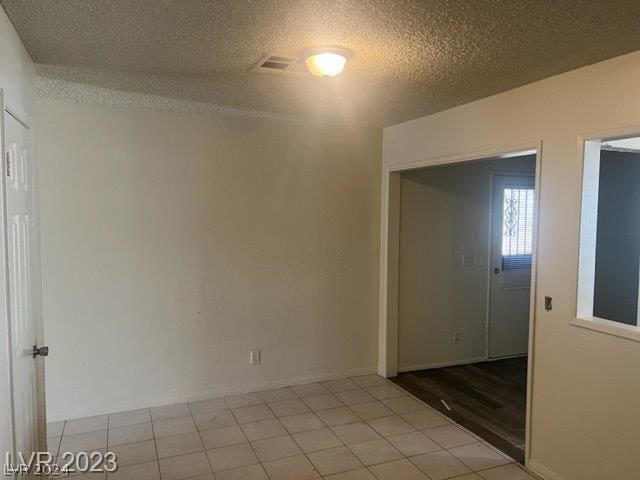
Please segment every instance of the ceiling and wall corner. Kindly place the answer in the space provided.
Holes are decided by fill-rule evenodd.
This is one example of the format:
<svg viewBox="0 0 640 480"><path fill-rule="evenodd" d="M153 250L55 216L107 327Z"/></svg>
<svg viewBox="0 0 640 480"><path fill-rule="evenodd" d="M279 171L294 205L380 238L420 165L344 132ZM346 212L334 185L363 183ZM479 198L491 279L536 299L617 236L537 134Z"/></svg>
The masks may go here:
<svg viewBox="0 0 640 480"><path fill-rule="evenodd" d="M4 93L5 106L26 122L30 122L33 118L34 100L34 88L35 66L27 51L4 11L0 8L0 87Z"/></svg>
<svg viewBox="0 0 640 480"><path fill-rule="evenodd" d="M177 2L116 0L112 1L55 2L44 0L0 0L35 62L42 65L40 75L47 78L204 103L216 106L304 118L338 119L343 122L387 126L443 110L640 48L640 3L632 0L609 0L604 8L600 2L551 1L517 2L508 0L452 2L445 0L409 0L404 2L344 0L328 8L325 0L287 0L222 2L191 0ZM338 45L354 53L342 75L332 79L260 75L249 72L266 54L299 56L304 49L321 45ZM59 87L52 92L61 95Z"/></svg>
<svg viewBox="0 0 640 480"><path fill-rule="evenodd" d="M317 121L317 119L293 117L285 114L265 112L218 105L213 103L196 101L163 95L110 88L82 81L70 81L49 76L50 70L41 65L36 67L35 88L36 97L73 103L97 104L119 108L132 108L183 113L193 113L213 115L224 115L251 118L259 118L289 121Z"/></svg>

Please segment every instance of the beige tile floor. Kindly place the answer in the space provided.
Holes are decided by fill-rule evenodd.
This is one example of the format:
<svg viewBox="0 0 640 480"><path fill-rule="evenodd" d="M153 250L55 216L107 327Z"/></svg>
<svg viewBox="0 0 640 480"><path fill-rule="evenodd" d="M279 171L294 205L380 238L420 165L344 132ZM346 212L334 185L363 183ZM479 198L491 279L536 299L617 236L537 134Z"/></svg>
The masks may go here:
<svg viewBox="0 0 640 480"><path fill-rule="evenodd" d="M240 395L53 423L48 425L49 449L53 456L67 452L113 451L118 457L118 471L108 474L108 480L315 480L535 480L532 476L503 454L474 435L379 376L364 376ZM75 479L107 479L107 473L71 475Z"/></svg>

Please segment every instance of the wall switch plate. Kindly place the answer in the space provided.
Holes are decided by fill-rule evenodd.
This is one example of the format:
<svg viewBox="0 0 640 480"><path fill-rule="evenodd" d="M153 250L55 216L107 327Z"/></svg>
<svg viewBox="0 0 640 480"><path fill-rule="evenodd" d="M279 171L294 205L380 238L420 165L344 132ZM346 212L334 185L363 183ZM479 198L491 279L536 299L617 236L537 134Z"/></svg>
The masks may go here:
<svg viewBox="0 0 640 480"><path fill-rule="evenodd" d="M254 350L250 351L250 363L251 365L255 365L260 364L261 360L261 352L258 348L258 350Z"/></svg>
<svg viewBox="0 0 640 480"><path fill-rule="evenodd" d="M459 330L457 330L457 329L453 331L453 340L454 344L460 344L461 342L461 338Z"/></svg>

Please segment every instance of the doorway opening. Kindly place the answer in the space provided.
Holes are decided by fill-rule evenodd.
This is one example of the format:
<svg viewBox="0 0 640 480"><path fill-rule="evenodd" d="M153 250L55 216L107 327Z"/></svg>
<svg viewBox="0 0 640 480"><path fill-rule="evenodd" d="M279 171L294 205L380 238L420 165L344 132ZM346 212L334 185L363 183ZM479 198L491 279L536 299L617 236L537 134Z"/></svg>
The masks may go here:
<svg viewBox="0 0 640 480"><path fill-rule="evenodd" d="M517 153L431 165L390 173L389 208L389 270L396 266L397 283L388 286L387 295L395 293L397 350L387 347L387 354L395 355L395 371L386 371L394 382L521 463L525 463L527 436L527 400L532 309L532 270L534 266L536 219L536 152L530 150ZM394 243L391 237L397 227L397 238ZM394 261L392 249L395 242L397 250ZM394 201L397 208L393 216Z"/></svg>

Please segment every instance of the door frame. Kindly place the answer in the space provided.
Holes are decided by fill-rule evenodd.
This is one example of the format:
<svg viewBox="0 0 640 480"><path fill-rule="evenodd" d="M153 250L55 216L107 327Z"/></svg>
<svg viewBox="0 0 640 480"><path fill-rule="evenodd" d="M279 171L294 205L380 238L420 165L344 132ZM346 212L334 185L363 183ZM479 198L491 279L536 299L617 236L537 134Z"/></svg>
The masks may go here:
<svg viewBox="0 0 640 480"><path fill-rule="evenodd" d="M383 166L381 170L381 234L380 238L379 323L378 373L387 379L398 375L398 281L399 259L400 191L400 182L402 172L424 167L468 162L492 158L508 158L525 154L536 154L534 185L535 198L534 233L532 259L529 322L525 440L525 466L528 467L530 462L532 404L535 349L536 288L537 278L538 246L542 159L542 139L532 144L510 146L496 149L428 158L423 160L390 166Z"/></svg>
<svg viewBox="0 0 640 480"><path fill-rule="evenodd" d="M488 251L489 267L487 273L487 301L486 314L485 337L485 356L487 361L499 360L522 357L522 354L502 357L491 357L491 329L492 293L492 284L493 274L492 276L493 244L494 238L497 232L494 231L494 207L493 203L495 190L494 185L496 177L512 176L525 177L532 177L534 184L534 190L537 184L536 176L537 170L537 160L534 175L528 175L520 171L512 170L496 170L491 172L490 198L489 201L490 206L489 223L489 247ZM534 244L537 231L537 218L534 217L534 226L536 230L534 233ZM537 197L533 197L535 206L534 215L537 215ZM532 270L530 282L533 288L533 254L532 256ZM531 316L529 322L531 325Z"/></svg>
<svg viewBox="0 0 640 480"><path fill-rule="evenodd" d="M13 408L13 370L11 350L11 333L9 303L8 273L6 231L6 204L4 174L1 170L0 193L0 291L3 298L0 304L0 337L0 363L2 382L6 380L8 389L9 411L0 412L1 416L7 415L10 426L10 450L14 455L15 437L15 430ZM5 110L4 95L4 90L0 87L0 148L1 154L0 165L4 165L5 149L5 123L4 114Z"/></svg>

